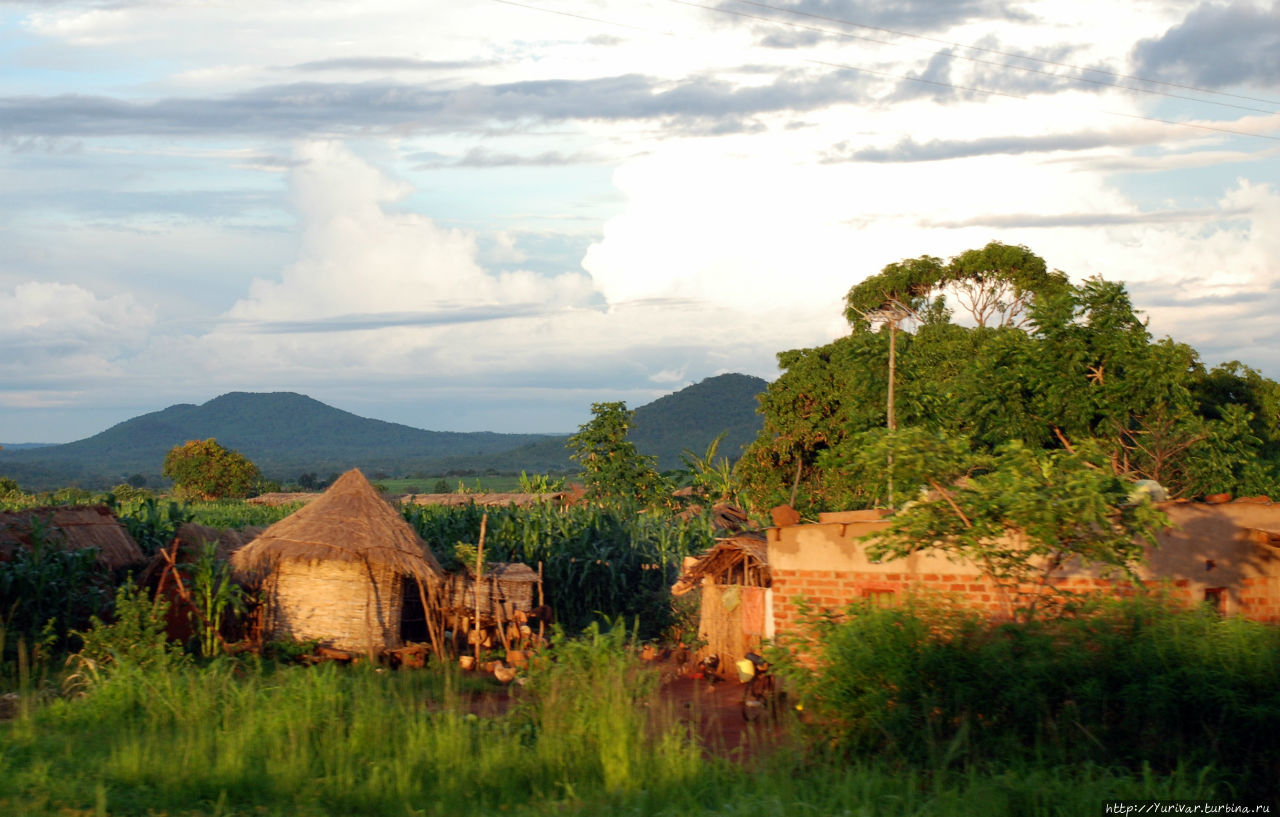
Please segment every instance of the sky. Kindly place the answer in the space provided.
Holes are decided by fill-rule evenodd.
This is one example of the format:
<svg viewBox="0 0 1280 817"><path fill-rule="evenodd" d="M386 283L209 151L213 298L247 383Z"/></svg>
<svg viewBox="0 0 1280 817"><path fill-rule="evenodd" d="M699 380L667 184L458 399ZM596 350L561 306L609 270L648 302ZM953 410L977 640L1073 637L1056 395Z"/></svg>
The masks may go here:
<svg viewBox="0 0 1280 817"><path fill-rule="evenodd" d="M467 0L244 0L0 0L0 442L68 442L174 403L202 403L228 391L296 391L358 414L440 431L570 432L588 419L593 401L625 400L631 408L721 372L777 377L777 352L827 343L849 331L841 307L849 288L890 263L926 253L946 258L993 241L1025 245L1077 281L1096 275L1124 282L1154 334L1193 344L1207 365L1238 359L1277 379L1280 372L1280 1L1036 0Z"/></svg>

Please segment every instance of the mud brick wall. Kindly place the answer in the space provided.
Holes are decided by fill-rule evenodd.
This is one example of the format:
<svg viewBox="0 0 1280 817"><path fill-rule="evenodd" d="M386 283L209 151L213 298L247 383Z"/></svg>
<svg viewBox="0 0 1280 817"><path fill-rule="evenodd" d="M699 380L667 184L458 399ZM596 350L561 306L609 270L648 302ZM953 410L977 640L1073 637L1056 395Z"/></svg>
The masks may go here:
<svg viewBox="0 0 1280 817"><path fill-rule="evenodd" d="M887 525L879 511L821 514L819 523L770 528L768 535L775 632L786 633L799 628L801 599L818 608L836 611L857 600L891 606L912 592L945 594L995 618L1011 617L1015 602L971 564L947 559L935 553L918 553L903 559L875 562L866 557L867 538ZM1258 621L1280 623L1280 505L1251 503L1218 504L1168 503L1162 505L1172 524L1159 535L1159 547L1148 550L1148 563L1138 571L1144 583L1163 585L1172 596L1188 604L1210 603L1227 615L1239 614ZM1074 565L1057 575L1055 585L1074 593L1127 594L1126 585Z"/></svg>

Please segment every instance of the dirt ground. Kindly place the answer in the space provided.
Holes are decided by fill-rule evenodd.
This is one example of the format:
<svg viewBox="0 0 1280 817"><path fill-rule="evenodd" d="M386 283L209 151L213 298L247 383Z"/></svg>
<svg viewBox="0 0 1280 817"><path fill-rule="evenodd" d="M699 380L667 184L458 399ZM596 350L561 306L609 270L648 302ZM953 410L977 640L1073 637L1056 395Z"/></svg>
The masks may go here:
<svg viewBox="0 0 1280 817"><path fill-rule="evenodd" d="M746 763L760 756L779 744L786 737L785 718L762 717L749 723L744 720L742 713L743 685L734 681L720 681L714 684L705 679L690 674L677 677L662 686L662 699L669 704L677 715L695 723L703 744L709 753Z"/></svg>

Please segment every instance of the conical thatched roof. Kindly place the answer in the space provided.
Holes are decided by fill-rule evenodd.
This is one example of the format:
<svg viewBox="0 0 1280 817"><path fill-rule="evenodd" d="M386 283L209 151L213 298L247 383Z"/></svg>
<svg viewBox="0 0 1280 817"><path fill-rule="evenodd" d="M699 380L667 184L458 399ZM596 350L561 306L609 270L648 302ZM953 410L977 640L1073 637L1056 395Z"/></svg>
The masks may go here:
<svg viewBox="0 0 1280 817"><path fill-rule="evenodd" d="M294 513L267 528L261 535L235 553L230 561L240 571L268 570L282 559L356 561L389 566L400 572L426 579L442 576L443 570L423 541L393 507L382 498L358 469L353 469L340 477L325 493Z"/></svg>

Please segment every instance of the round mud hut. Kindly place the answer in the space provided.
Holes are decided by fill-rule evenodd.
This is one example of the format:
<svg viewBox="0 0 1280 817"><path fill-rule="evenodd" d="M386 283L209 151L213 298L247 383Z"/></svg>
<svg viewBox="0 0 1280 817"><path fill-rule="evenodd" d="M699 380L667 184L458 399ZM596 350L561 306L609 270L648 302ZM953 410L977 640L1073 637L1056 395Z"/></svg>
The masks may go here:
<svg viewBox="0 0 1280 817"><path fill-rule="evenodd" d="M402 645L401 624L406 589L431 597L444 572L426 545L399 513L376 491L359 470L354 469L341 476L323 495L270 527L232 556L232 565L239 572L263 575L264 636L276 640L318 640L322 646L350 652L373 653L396 649ZM408 589L406 581L419 585Z"/></svg>

